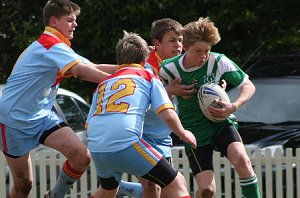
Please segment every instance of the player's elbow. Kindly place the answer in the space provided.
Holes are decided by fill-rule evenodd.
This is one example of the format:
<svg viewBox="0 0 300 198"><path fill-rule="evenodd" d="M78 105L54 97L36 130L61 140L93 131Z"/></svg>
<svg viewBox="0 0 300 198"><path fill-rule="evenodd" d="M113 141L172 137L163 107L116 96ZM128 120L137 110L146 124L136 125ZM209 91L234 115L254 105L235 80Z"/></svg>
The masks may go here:
<svg viewBox="0 0 300 198"><path fill-rule="evenodd" d="M171 122L174 118L174 114L176 114L176 112L172 109L165 109L161 111L160 110L159 117L165 121L167 123Z"/></svg>
<svg viewBox="0 0 300 198"><path fill-rule="evenodd" d="M249 79L245 85L247 89L247 91L251 96L255 93L256 89L254 84L253 84Z"/></svg>
<svg viewBox="0 0 300 198"><path fill-rule="evenodd" d="M84 67L83 69L82 64L79 63L75 65L69 70L72 75L78 78L82 78L81 77L84 72Z"/></svg>

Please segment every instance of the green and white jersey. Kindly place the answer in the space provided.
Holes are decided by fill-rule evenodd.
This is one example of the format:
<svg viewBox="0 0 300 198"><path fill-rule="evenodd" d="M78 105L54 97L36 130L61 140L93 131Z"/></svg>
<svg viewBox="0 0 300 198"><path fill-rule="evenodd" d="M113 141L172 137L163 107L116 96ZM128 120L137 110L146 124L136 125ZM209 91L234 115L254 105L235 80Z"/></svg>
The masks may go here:
<svg viewBox="0 0 300 198"><path fill-rule="evenodd" d="M225 79L227 83L229 83L236 87L242 86L248 79L248 75L241 70L235 63L225 56L226 55L210 52L208 61L201 67L195 67L187 69L183 68L183 61L185 54L180 55L166 60L162 63L159 75L166 84L168 84L176 78L182 78L182 83L187 85L194 84L197 91L204 84L210 82L218 84L221 79ZM227 124L233 120L229 119L218 123L211 121L204 116L199 106L197 95L196 92L191 98L185 99L179 96L176 96L178 103L178 111L179 117L185 129L192 131L196 137L198 146L202 146L211 144L213 137Z"/></svg>

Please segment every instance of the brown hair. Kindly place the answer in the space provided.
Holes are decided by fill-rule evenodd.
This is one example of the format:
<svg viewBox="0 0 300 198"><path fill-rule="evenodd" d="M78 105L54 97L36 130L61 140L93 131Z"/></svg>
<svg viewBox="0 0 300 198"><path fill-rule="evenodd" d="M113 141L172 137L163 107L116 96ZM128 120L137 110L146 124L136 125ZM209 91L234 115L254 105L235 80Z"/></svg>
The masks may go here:
<svg viewBox="0 0 300 198"><path fill-rule="evenodd" d="M161 42L163 38L163 37L167 32L172 31L176 32L179 35L181 35L182 28L183 28L181 24L178 22L170 18L162 18L164 19L157 20L152 23L151 30L151 37L152 41L156 39Z"/></svg>
<svg viewBox="0 0 300 198"><path fill-rule="evenodd" d="M50 20L51 16L56 16L54 17L59 18L63 16L67 16L73 13L77 16L80 14L80 7L75 3L69 0L49 0L44 7L43 11L44 23L45 25L49 25Z"/></svg>

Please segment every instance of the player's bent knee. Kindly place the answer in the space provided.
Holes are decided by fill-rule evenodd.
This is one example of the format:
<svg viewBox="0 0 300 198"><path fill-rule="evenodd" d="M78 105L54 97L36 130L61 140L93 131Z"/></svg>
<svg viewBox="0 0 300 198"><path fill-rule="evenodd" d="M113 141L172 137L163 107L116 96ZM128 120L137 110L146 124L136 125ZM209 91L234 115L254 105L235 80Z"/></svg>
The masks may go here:
<svg viewBox="0 0 300 198"><path fill-rule="evenodd" d="M251 166L250 159L246 156L241 155L231 164L235 167L246 167Z"/></svg>
<svg viewBox="0 0 300 198"><path fill-rule="evenodd" d="M23 179L18 179L20 180L16 183L15 184L15 189L17 192L21 192L23 194L29 194L32 188L32 180L25 178L21 178Z"/></svg>
<svg viewBox="0 0 300 198"><path fill-rule="evenodd" d="M214 190L208 187L204 189L200 190L199 188L196 193L196 198L211 198L213 197L215 192L214 191Z"/></svg>
<svg viewBox="0 0 300 198"><path fill-rule="evenodd" d="M201 193L202 197L203 198L212 198L214 194L214 191L211 189L209 188L205 188L207 189L203 189Z"/></svg>
<svg viewBox="0 0 300 198"><path fill-rule="evenodd" d="M71 164L78 166L75 168L80 169L84 169L89 166L89 165L91 161L91 156L87 148L83 149L73 148L70 155L66 157L73 163Z"/></svg>
<svg viewBox="0 0 300 198"><path fill-rule="evenodd" d="M81 159L86 166L88 166L90 163L92 159L90 154L88 150L89 149L85 149L83 152L85 153L82 155L82 159Z"/></svg>

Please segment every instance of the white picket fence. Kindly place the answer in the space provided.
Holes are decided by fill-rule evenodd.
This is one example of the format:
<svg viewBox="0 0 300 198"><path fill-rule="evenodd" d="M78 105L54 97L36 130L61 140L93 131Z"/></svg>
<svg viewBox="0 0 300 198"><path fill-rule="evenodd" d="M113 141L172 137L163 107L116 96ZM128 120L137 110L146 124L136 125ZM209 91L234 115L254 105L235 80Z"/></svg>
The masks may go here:
<svg viewBox="0 0 300 198"><path fill-rule="evenodd" d="M287 149L284 155L279 149L273 154L267 148L262 156L260 149L257 149L254 156L249 154L253 166L258 178L260 190L264 198L300 198L300 147L294 156L291 149ZM54 152L48 153L43 152L39 153L39 160L35 159L36 154L33 150L31 154L33 166L33 170L35 181L31 193L31 198L40 198L46 190L53 186L56 180L58 170L65 161L65 157ZM216 198L233 198L231 197L241 198L241 193L238 177L227 159L220 156L219 152L215 152L213 157L215 174L217 187ZM95 192L97 183L96 172L92 163L88 170L76 184L74 184L67 197L75 198L88 198L91 192ZM196 188L197 186L192 176L187 158L182 147L174 147L172 150L174 163L175 167L182 172L186 180L188 189L193 197ZM5 171L6 162L2 153L0 156L0 183L0 197L8 197L8 192L12 185L12 177L10 176L6 182ZM130 175L124 174L123 179L129 181L136 181L135 177Z"/></svg>

